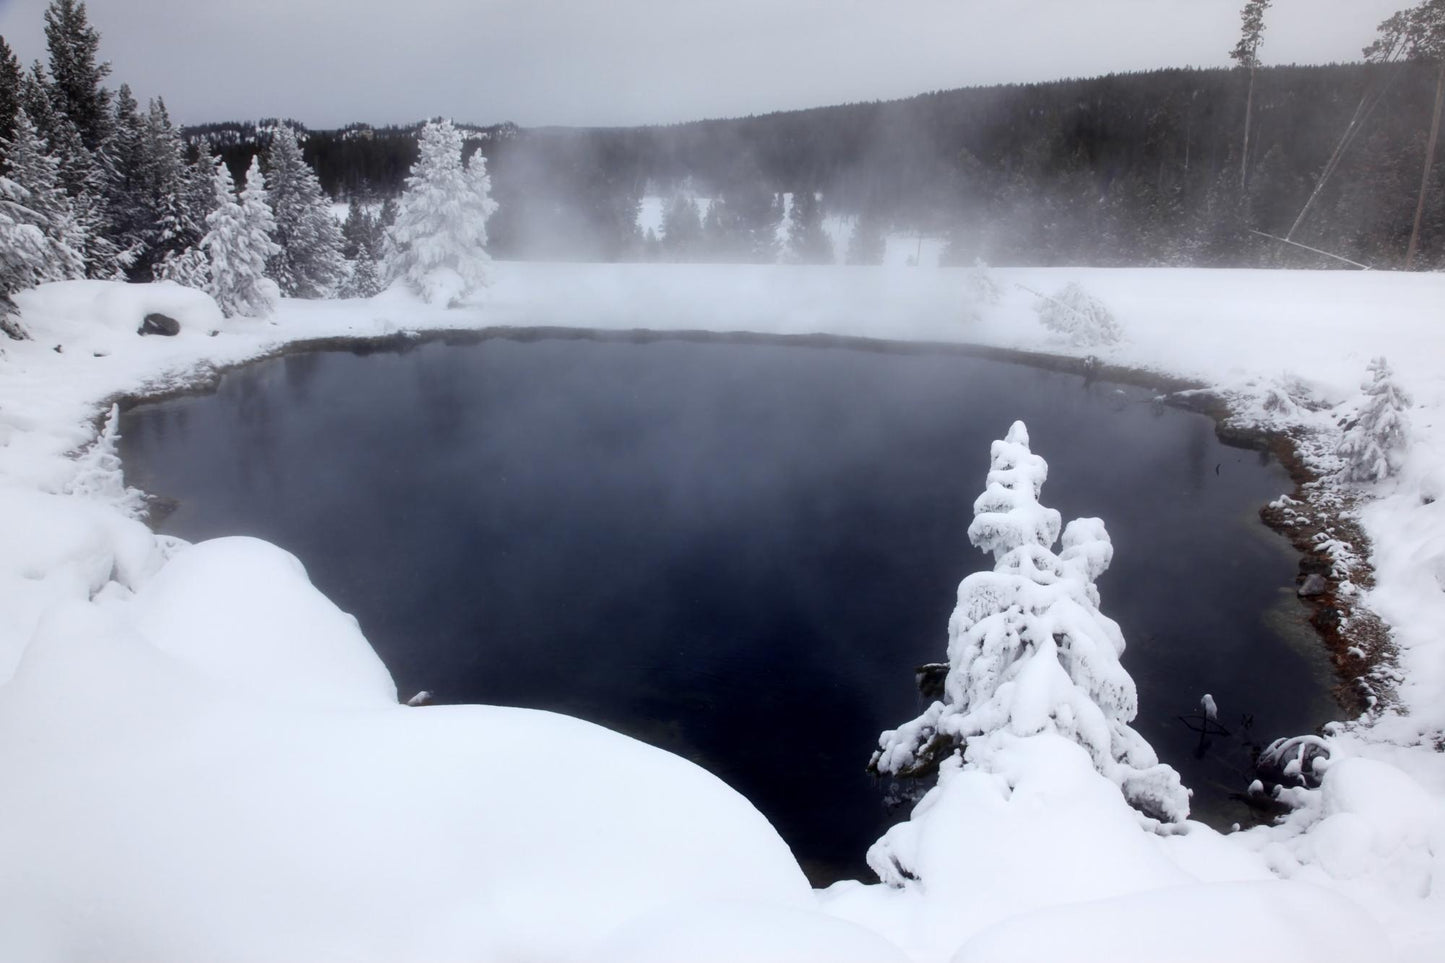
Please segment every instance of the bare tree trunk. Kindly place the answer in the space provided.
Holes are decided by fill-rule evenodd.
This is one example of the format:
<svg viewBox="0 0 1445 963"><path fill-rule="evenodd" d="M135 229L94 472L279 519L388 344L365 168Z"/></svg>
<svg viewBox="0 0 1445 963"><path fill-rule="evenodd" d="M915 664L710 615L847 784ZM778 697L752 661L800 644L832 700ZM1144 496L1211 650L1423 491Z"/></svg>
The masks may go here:
<svg viewBox="0 0 1445 963"><path fill-rule="evenodd" d="M1412 230L1407 250L1404 266L1406 270L1411 269L1418 247L1419 236L1425 207L1427 191L1434 160L1440 125L1442 102L1445 102L1445 59L1440 64L1425 162Z"/></svg>
<svg viewBox="0 0 1445 963"><path fill-rule="evenodd" d="M1243 140L1241 163L1241 179L1240 188L1242 193L1246 188L1250 132L1252 113L1252 102L1256 69L1252 67L1250 69Z"/></svg>

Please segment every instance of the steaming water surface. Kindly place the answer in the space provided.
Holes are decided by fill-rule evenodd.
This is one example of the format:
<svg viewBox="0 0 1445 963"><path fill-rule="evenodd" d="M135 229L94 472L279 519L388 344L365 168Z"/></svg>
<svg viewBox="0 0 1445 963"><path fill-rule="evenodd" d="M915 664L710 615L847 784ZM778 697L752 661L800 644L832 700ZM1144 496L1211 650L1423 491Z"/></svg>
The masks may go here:
<svg viewBox="0 0 1445 963"><path fill-rule="evenodd" d="M964 534L987 470L989 445L1021 417L1051 472L1042 500L1065 515L1104 517L1116 547L1115 565L1099 580L1103 610L1120 622L1129 645L1123 661L1140 686L1139 729L1195 790L1195 814L1220 824L1248 817L1227 795L1247 785L1248 743L1308 731L1331 716L1326 667L1293 596L1295 556L1257 520L1259 506L1290 487L1282 470L1253 453L1220 446L1208 418L1154 405L1150 392L948 353L898 353L760 343L498 339L465 346L426 345L405 354L310 353L274 360L226 375L215 394L144 406L125 415L122 450L130 482L181 501L162 529L192 540L237 533L264 537L301 556L317 586L358 618L404 694L431 688L441 702L485 702L555 709L610 726L694 759L740 790L771 818L817 882L867 874L863 851L903 811L885 812L882 789L862 771L879 734L921 711L913 667L945 658L946 624L959 580L989 563ZM500 792L560 792L569 747L542 746L533 772L495 774ZM1196 757L1196 738L1175 717L1195 711L1202 693L1211 690L1232 733Z"/></svg>

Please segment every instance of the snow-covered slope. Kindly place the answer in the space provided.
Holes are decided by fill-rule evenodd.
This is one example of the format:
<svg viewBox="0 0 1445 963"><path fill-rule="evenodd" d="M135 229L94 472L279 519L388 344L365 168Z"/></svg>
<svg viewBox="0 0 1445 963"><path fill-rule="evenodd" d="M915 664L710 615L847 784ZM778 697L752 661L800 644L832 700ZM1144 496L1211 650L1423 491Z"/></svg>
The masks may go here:
<svg viewBox="0 0 1445 963"><path fill-rule="evenodd" d="M492 286L455 311L422 305L397 290L363 302L285 302L273 319L223 321L207 297L175 288L68 281L17 296L32 341L0 343L0 794L0 957L9 960L532 959L818 959L1238 958L1438 958L1445 937L1445 427L1445 276L1165 270L998 270L999 303L973 304L964 271L906 267L496 264ZM492 325L687 329L941 341L1078 354L1039 325L1035 292L1051 295L1073 280L1109 307L1124 334L1100 359L1196 379L1220 389L1243 416L1311 431L1322 467L1371 357L1384 354L1417 404L1401 474L1371 488L1358 516L1372 543L1376 581L1363 600L1387 620L1400 651L1399 707L1335 733L1321 789L1299 793L1300 809L1282 826L1222 836L1194 823L1176 836L1151 835L1076 745L1033 736L985 773L948 770L942 790L904 834L930 886L842 885L812 896L781 840L746 801L694 766L596 727L551 714L481 707L405 709L354 624L311 588L298 561L251 539L185 547L139 524L99 422L112 396L191 382L299 340ZM156 309L181 321L177 337L137 336L142 315Z"/></svg>

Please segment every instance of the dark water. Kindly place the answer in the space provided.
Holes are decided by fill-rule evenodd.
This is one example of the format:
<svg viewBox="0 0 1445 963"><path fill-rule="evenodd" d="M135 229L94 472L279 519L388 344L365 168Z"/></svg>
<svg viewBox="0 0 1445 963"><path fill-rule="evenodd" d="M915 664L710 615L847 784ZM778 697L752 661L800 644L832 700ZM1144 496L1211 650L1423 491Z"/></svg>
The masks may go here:
<svg viewBox="0 0 1445 963"><path fill-rule="evenodd" d="M358 619L406 695L427 687L443 702L486 702L556 709L607 725L693 758L743 792L770 817L817 881L867 874L862 853L892 820L864 767L878 734L919 712L913 666L945 658L946 623L960 578L989 563L964 535L986 473L990 443L1021 417L1051 469L1042 499L1065 516L1103 516L1117 548L1114 567L1100 579L1104 611L1120 622L1130 646L1124 658L1142 693L1138 728L1195 790L1195 814L1223 825L1248 815L1227 797L1248 782L1246 741L1307 731L1331 716L1324 666L1292 595L1295 557L1256 517L1259 506L1288 487L1283 471L1257 454L1219 446L1207 418L1151 404L1149 392L965 356L738 343L489 340L473 346L427 345L405 354L300 354L227 375L215 394L142 407L124 416L122 452L131 483L181 500L163 529L190 539L251 533L299 554L317 586ZM1175 717L1195 711L1202 692L1212 691L1233 734L1196 759L1195 738ZM556 791L549 768L566 769L568 746L539 746L536 770L495 775L508 790Z"/></svg>

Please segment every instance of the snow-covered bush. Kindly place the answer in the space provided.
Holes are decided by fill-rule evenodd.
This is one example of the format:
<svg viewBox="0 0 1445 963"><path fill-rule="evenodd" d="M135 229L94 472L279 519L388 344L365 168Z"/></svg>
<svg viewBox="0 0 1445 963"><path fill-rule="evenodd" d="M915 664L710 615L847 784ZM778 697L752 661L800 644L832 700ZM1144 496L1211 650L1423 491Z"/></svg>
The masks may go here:
<svg viewBox="0 0 1445 963"><path fill-rule="evenodd" d="M965 748L965 767L991 767L993 742L1052 732L1084 747L1097 771L1118 786L1133 807L1159 822L1175 823L1188 817L1188 796L1173 768L1161 765L1149 744L1129 726L1138 711L1135 684L1118 660L1126 644L1117 624L1101 612L1095 579L1108 568L1114 552L1103 522L1095 517L1075 520L1063 530L1060 552L1051 549L1060 536L1061 515L1037 501L1047 474L1047 462L1031 452L1025 424L1016 421L1005 439L993 443L986 490L976 501L968 535L972 544L995 555L994 571L971 574L959 585L957 605L949 620L948 669L942 700L934 702L921 716L883 735L870 766L879 773L903 776L925 775L960 748Z"/></svg>
<svg viewBox="0 0 1445 963"><path fill-rule="evenodd" d="M490 182L484 158L478 151L465 166L462 159L463 143L461 135L448 120L429 123L421 131L418 158L412 169L398 207L396 221L387 231L385 243L386 274L390 280L401 279L429 302L441 300L453 306L486 281L486 266L491 260L485 249L487 241L486 222L498 206L490 197Z"/></svg>
<svg viewBox="0 0 1445 963"><path fill-rule="evenodd" d="M1343 472L1348 480L1361 482L1379 481L1398 472L1407 442L1408 420L1404 412L1411 404L1409 396L1394 382L1391 371L1384 357L1376 357L1367 365L1372 378L1362 384L1365 400L1356 417L1350 422L1336 452L1343 463Z"/></svg>
<svg viewBox="0 0 1445 963"><path fill-rule="evenodd" d="M1001 300L1001 289L993 273L986 262L981 259L976 259L973 268L969 271L965 282L967 293L973 302L983 305L995 305Z"/></svg>
<svg viewBox="0 0 1445 963"><path fill-rule="evenodd" d="M1052 296L1042 296L1037 310L1039 319L1044 327L1067 338L1071 344L1082 347L1112 344L1120 340L1122 331L1114 316L1102 302L1090 295L1077 283L1071 282Z"/></svg>

